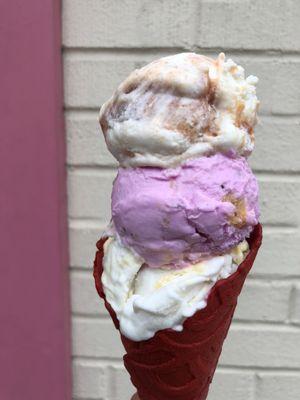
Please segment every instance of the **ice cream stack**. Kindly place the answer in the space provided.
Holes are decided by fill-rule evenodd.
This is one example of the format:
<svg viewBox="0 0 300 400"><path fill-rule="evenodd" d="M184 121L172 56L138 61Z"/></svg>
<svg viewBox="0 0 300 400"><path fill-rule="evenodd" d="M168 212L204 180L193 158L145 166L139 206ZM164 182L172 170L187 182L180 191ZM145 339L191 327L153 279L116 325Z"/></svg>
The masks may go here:
<svg viewBox="0 0 300 400"><path fill-rule="evenodd" d="M257 118L258 101L256 95L257 78L253 76L245 78L244 69L220 53L216 60L193 53L183 53L157 60L133 72L118 88L110 100L101 107L100 122L108 149L120 163L112 194L112 219L109 227L97 245L98 249L94 265L94 275L98 293L103 298L117 328L127 353L123 359L142 400L205 400L243 283L252 265L261 242L261 228L259 224L258 185L247 161L254 147L254 128Z"/></svg>

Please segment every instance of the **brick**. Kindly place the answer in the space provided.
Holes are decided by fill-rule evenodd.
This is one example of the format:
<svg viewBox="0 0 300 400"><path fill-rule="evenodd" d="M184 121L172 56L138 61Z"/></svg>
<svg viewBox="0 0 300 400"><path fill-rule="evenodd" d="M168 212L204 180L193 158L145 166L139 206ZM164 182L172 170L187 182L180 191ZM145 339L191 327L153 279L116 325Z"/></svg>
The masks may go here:
<svg viewBox="0 0 300 400"><path fill-rule="evenodd" d="M246 282L238 301L238 306L235 314L235 318L241 320L268 321L284 321L288 319L289 298L291 290L291 285L283 282L264 282L249 280L249 278Z"/></svg>
<svg viewBox="0 0 300 400"><path fill-rule="evenodd" d="M194 45L207 48L211 47L241 49L255 49L300 50L299 42L295 39L300 33L298 22L300 15L299 3L289 0L283 4L280 0L259 0L254 3L250 1L207 0L200 3L196 1L179 1L165 0L158 4L158 0L150 2L144 0L137 3L133 0L115 3L107 1L87 0L64 0L63 5L63 42L65 46L94 47L184 47L189 48ZM274 36L274 25L280 34ZM228 23L232 29L228 31Z"/></svg>
<svg viewBox="0 0 300 400"><path fill-rule="evenodd" d="M269 118L261 117L257 127L256 126L255 139L256 137L255 149L249 160L252 168L262 171L279 171L294 172L300 170L300 158L298 155L298 150L300 147L300 135L298 134L300 130L300 119L281 119L277 117Z"/></svg>
<svg viewBox="0 0 300 400"><path fill-rule="evenodd" d="M103 300L99 297L96 290L93 275L91 270L89 273L74 271L72 271L70 276L71 282L71 300L72 312L76 314L83 314L87 315L98 316L102 315L107 316L109 315L105 308Z"/></svg>
<svg viewBox="0 0 300 400"><path fill-rule="evenodd" d="M286 232L270 231L265 229L262 246L255 261L252 271L253 275L258 275L263 274L276 277L300 276L300 260L299 245L300 237L297 231Z"/></svg>
<svg viewBox="0 0 300 400"><path fill-rule="evenodd" d="M300 218L300 210L299 206L300 194L300 182L296 179L286 177L277 180L276 176L271 178L268 176L258 176L260 191L260 196L261 218L262 223L276 225L276 224L294 226L298 226Z"/></svg>
<svg viewBox="0 0 300 400"><path fill-rule="evenodd" d="M255 75L260 79L257 88L257 94L260 101L260 114L294 114L300 112L300 83L297 78L300 64L300 60L292 58L284 58L269 56L256 56L252 57L246 56L231 56L230 51L226 55L244 67L247 75L251 74Z"/></svg>
<svg viewBox="0 0 300 400"><path fill-rule="evenodd" d="M89 218L97 219L103 223L109 223L111 213L110 210L110 201L113 181L116 174L116 171L82 171L69 171L68 176L68 185L69 215L70 217Z"/></svg>
<svg viewBox="0 0 300 400"><path fill-rule="evenodd" d="M218 400L222 399L239 400L252 400L254 391L254 372L249 372L229 371L225 370L217 369L211 385L209 394L207 400Z"/></svg>
<svg viewBox="0 0 300 400"><path fill-rule="evenodd" d="M119 359L123 356L124 352L118 332L114 327L112 320L104 320L91 318L73 317L72 320L72 330L73 356L97 357L98 358L104 357L114 359Z"/></svg>
<svg viewBox="0 0 300 400"><path fill-rule="evenodd" d="M286 326L254 325L256 324L249 325L233 324L224 345L223 352L221 356L220 363L222 365L249 367L295 368L300 368L300 349L299 345L300 337L300 329Z"/></svg>
<svg viewBox="0 0 300 400"><path fill-rule="evenodd" d="M294 400L300 398L300 373L288 372L259 372L257 375L257 379L256 400Z"/></svg>
<svg viewBox="0 0 300 400"><path fill-rule="evenodd" d="M92 116L88 115L82 117L81 115L77 116L67 114L65 122L66 122L67 148L67 162L69 165L110 166L116 166L117 162L116 161L107 149L103 135L98 122L98 113L92 113Z"/></svg>
<svg viewBox="0 0 300 400"><path fill-rule="evenodd" d="M107 374L105 368L97 363L93 361L83 360L74 360L73 363L73 397L76 399L88 399L107 400L106 396L107 390Z"/></svg>
<svg viewBox="0 0 300 400"><path fill-rule="evenodd" d="M130 56L121 54L102 55L101 52L97 54L82 53L75 56L72 54L66 54L64 58L65 94L65 103L66 107L93 107L98 109L103 102L110 98L112 94L119 84L130 72L156 58L166 55L164 51L156 55L131 54ZM231 57L245 68L247 75L252 74L258 76L260 80L258 86L258 95L261 102L261 106L260 110L262 114L291 114L300 113L300 81L298 78L298 73L300 65L300 60L292 58L283 59L278 57L270 56L248 57L250 56L233 56ZM230 59L231 55L229 51L226 56Z"/></svg>
<svg viewBox="0 0 300 400"><path fill-rule="evenodd" d="M101 104L110 98L122 80L126 78L132 71L141 65L136 59L119 58L115 56L108 59L102 57L101 54L95 58L84 54L82 57L69 57L68 54L64 57L64 87L65 95L64 99L66 107L81 107L79 106L100 108Z"/></svg>
<svg viewBox="0 0 300 400"><path fill-rule="evenodd" d="M188 0L154 0L150 2L146 0L135 1L131 0L113 2L109 0L64 0L63 5L63 46L80 47L160 47L187 46L192 40L197 19L195 12L195 2Z"/></svg>
<svg viewBox="0 0 300 400"><path fill-rule="evenodd" d="M70 258L70 264L72 267L89 268L91 271L96 250L96 243L102 235L103 229L103 225L95 223L91 225L93 226L79 224L73 221L69 225L69 236Z"/></svg>
<svg viewBox="0 0 300 400"><path fill-rule="evenodd" d="M130 377L124 366L120 365L120 366L113 365L108 367L109 378L108 391L108 400L129 400L133 394L136 390L135 389L130 381Z"/></svg>
<svg viewBox="0 0 300 400"><path fill-rule="evenodd" d="M291 318L292 322L299 324L300 324L300 285L299 283L294 285L291 300Z"/></svg>
<svg viewBox="0 0 300 400"><path fill-rule="evenodd" d="M300 50L300 43L296 38L300 36L300 30L298 22L300 18L300 8L299 3L292 0L287 0L283 2L280 0L259 0L255 1L249 0L204 0L199 2L200 8L198 13L199 17L199 21L197 24L197 45L203 47L211 47L239 49L253 49Z"/></svg>

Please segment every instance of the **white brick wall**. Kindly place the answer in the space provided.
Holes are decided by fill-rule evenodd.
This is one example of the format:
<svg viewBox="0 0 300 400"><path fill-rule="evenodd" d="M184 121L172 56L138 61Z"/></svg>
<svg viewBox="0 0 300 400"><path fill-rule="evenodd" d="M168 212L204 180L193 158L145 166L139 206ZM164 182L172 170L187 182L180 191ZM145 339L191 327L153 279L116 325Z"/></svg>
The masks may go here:
<svg viewBox="0 0 300 400"><path fill-rule="evenodd" d="M134 391L121 363L122 349L118 335L95 291L91 271L96 242L110 215L110 194L116 163L107 151L97 123L99 105L109 97L116 86L130 71L157 57L186 50L193 50L209 55L215 55L222 50L246 67L249 73L257 74L260 78L259 93L261 104L260 122L256 130L257 146L250 162L260 180L262 217L264 225L264 242L254 268L241 295L237 311L208 400L230 399L235 400L294 400L300 398L300 228L300 39L300 2L296 0L104 0L63 0L63 32L65 107L69 193L70 270L73 322L73 399L88 400L128 400Z"/></svg>

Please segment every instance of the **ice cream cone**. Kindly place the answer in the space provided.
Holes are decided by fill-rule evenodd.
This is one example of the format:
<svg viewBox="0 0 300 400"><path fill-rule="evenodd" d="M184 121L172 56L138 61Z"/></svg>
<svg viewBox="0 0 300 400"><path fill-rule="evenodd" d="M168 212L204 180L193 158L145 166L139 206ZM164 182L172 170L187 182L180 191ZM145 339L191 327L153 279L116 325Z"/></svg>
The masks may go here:
<svg viewBox="0 0 300 400"><path fill-rule="evenodd" d="M124 357L124 364L130 374L132 382L137 389L140 400L205 400L213 377L226 335L230 326L239 295L243 286L245 279L253 264L262 240L262 228L258 223L248 240L250 249L249 253L236 272L226 279L218 281L212 289L207 300L207 306L185 320L182 332L166 329L158 332L149 340L135 342L121 335L122 342L127 353ZM103 299L117 329L119 328L117 317L111 306L106 300L101 281L102 269L103 245L106 239L101 239L97 244L98 249L94 264L94 275L96 287L99 294Z"/></svg>

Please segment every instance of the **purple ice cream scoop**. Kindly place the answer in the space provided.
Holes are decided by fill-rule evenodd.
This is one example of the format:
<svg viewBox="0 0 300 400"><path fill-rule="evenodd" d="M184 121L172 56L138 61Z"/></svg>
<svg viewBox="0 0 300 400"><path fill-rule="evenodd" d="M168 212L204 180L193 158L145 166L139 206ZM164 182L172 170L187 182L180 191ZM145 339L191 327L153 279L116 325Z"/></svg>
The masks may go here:
<svg viewBox="0 0 300 400"><path fill-rule="evenodd" d="M212 255L222 254L246 238L258 222L259 213L258 200L258 186L257 181L245 159L241 157L231 157L220 154L191 160L176 168L163 169L151 167L129 168L119 168L118 175L114 183L112 195L112 217L115 228L123 244L131 247L141 256L150 267L159 267L166 265L176 268Z"/></svg>

